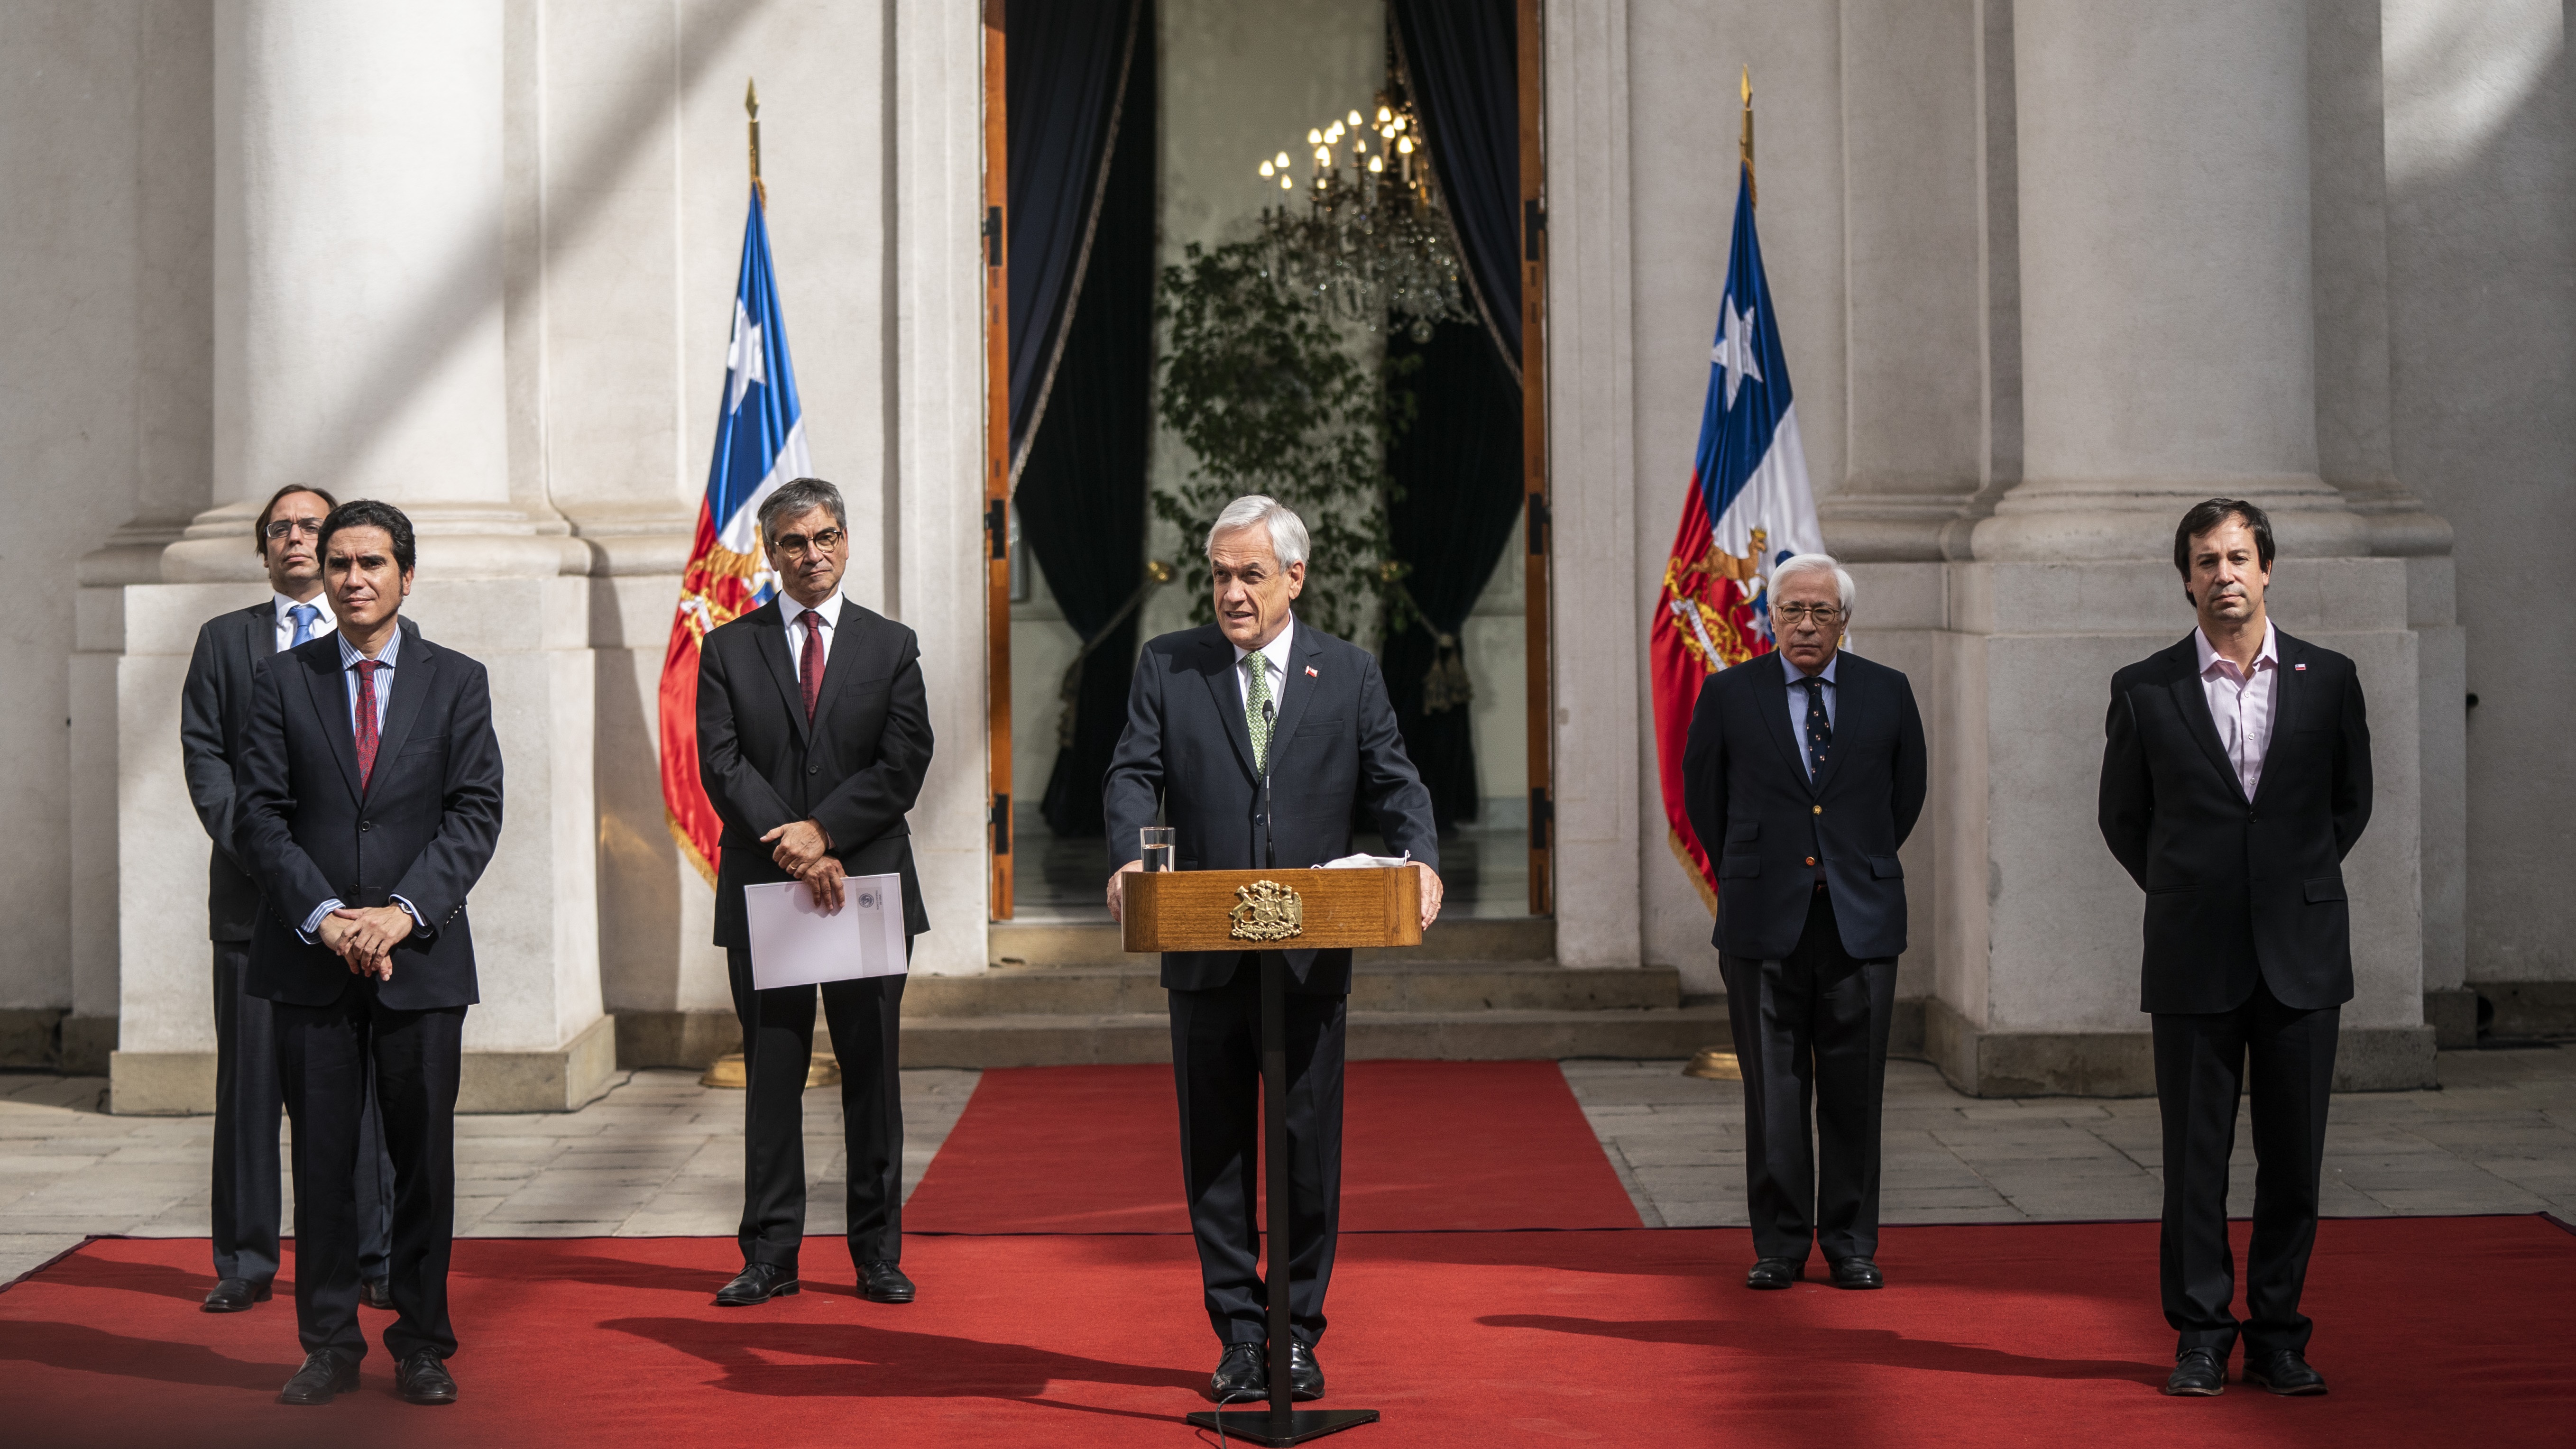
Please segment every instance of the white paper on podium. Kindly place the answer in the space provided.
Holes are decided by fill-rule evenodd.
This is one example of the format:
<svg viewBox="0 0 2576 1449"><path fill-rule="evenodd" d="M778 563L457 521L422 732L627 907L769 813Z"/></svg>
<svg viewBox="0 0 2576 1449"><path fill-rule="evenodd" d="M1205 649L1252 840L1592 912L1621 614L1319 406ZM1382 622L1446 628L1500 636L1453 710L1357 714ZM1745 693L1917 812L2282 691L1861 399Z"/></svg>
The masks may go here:
<svg viewBox="0 0 2576 1449"><path fill-rule="evenodd" d="M800 881L745 886L749 946L756 989L905 974L907 967L900 876L893 874L847 877L841 910L828 915L815 905L809 887Z"/></svg>

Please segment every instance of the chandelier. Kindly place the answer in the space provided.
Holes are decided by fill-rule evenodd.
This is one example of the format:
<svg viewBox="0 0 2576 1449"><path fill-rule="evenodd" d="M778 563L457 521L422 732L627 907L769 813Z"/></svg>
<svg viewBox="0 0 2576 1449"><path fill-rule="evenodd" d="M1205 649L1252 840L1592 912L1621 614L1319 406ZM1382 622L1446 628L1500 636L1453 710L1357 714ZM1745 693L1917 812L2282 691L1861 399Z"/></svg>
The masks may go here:
<svg viewBox="0 0 2576 1449"><path fill-rule="evenodd" d="M1259 164L1258 174L1286 193L1305 192L1302 210L1292 199L1264 208L1259 219L1270 275L1290 291L1311 299L1328 316L1373 333L1402 322L1415 343L1429 342L1437 322L1475 320L1462 295L1462 268L1439 197L1420 121L1409 102L1380 95L1372 118L1357 110L1308 130L1302 185L1297 163L1285 149Z"/></svg>

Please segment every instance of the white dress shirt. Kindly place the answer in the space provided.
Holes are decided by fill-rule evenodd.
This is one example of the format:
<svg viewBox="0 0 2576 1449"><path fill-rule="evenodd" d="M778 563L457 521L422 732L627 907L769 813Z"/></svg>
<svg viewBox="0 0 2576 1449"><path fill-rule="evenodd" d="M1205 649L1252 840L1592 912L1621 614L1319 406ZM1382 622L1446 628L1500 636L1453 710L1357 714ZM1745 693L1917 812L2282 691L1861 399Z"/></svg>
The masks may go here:
<svg viewBox="0 0 2576 1449"><path fill-rule="evenodd" d="M397 625L374 660L379 667L373 672L372 681L377 733L380 741L387 716L402 634ZM357 663L366 656L342 634L337 640L352 733L356 731L359 696ZM314 908L298 933L308 943L312 942L323 918L344 905L343 899L333 895ZM388 898L413 919L416 928L424 937L428 932L427 924L413 904L397 894ZM380 754L374 762L376 768L387 768L390 763ZM287 622L291 638L291 619Z"/></svg>
<svg viewBox="0 0 2576 1449"><path fill-rule="evenodd" d="M1781 652L1781 665L1789 682L1788 707L1792 738L1798 745L1799 763L1812 781L1812 757L1806 743L1806 727L1809 693L1803 681L1811 677L1823 680L1821 692L1829 730L1833 726L1836 716L1838 691L1835 677L1840 655L1838 648L1817 676L1807 676Z"/></svg>
<svg viewBox="0 0 2576 1449"><path fill-rule="evenodd" d="M1287 662L1291 656L1291 645L1295 626L1292 616L1278 635L1259 651L1264 661L1264 669L1269 685L1269 697L1275 707L1283 702L1287 678ZM1252 652L1235 645L1235 672L1239 701L1249 719L1250 704L1242 662Z"/></svg>
<svg viewBox="0 0 2576 1449"><path fill-rule="evenodd" d="M318 611L307 639L317 638L336 629L336 619L329 605L326 593L317 593L311 600L298 601L279 593L272 593L275 625L275 649L280 653L294 645L296 625L292 610L308 604Z"/></svg>
<svg viewBox="0 0 2576 1449"><path fill-rule="evenodd" d="M797 680L801 686L805 626L798 623L800 617L809 613L815 615L815 624L819 626L820 652L828 674L828 660L837 630L837 621L842 610L843 594L837 589L815 608L809 610L782 591L779 597L782 620L789 630L789 658Z"/></svg>
<svg viewBox="0 0 2576 1449"><path fill-rule="evenodd" d="M2193 631L2202 688L2223 749L2236 772L2245 798L2250 802L2257 791L2274 723L2279 667L2276 632L2267 619L2263 642L2249 672L2219 653L2201 628Z"/></svg>

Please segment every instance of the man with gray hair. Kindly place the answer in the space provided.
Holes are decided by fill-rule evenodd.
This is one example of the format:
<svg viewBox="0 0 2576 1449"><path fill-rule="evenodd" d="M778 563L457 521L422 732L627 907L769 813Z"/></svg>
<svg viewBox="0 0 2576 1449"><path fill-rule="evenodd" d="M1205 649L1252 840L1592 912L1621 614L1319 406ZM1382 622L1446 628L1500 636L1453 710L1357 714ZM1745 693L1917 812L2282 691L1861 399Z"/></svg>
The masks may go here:
<svg viewBox="0 0 2576 1449"><path fill-rule="evenodd" d="M1207 537L1216 624L1161 636L1144 645L1130 688L1129 717L1103 786L1113 872L1106 888L1111 913L1121 914L1123 874L1139 869L1141 827L1172 826L1179 869L1211 869L1304 868L1349 854L1355 809L1367 806L1390 850L1405 853L1420 873L1422 925L1438 914L1437 838L1429 796L1408 759L1375 657L1294 619L1290 606L1305 587L1308 534L1297 514L1264 495L1238 498L1220 513ZM1202 1271L1206 1310L1222 1349L1208 1395L1222 1404L1268 1394L1267 1324L1254 1184L1261 1095L1262 973L1256 952L1165 953L1160 981L1168 990L1185 1185ZM1290 1193L1290 1392L1299 1400L1322 1397L1325 1380L1315 1355L1336 1245L1350 950L1285 951L1289 1182L1270 1189ZM1259 841L1265 779L1276 793L1275 836ZM1273 1244L1271 1273L1284 1256Z"/></svg>
<svg viewBox="0 0 2576 1449"><path fill-rule="evenodd" d="M703 640L697 698L700 780L723 825L714 936L727 951L747 1077L744 1206L738 1237L746 1266L715 1297L719 1306L749 1306L798 1292L806 1188L801 1109L813 1045L816 987L757 989L752 974L745 891L750 884L802 881L825 910L842 908L846 875L898 874L907 939L928 928L908 839L907 814L920 791L933 751L926 696L914 632L841 596L852 547L840 491L824 480L803 477L779 486L757 513L764 551L779 580L780 597L710 632ZM910 1303L916 1287L900 1269L902 1124L898 1063L899 1010L906 977L898 975L826 982L819 992L839 1063L846 1149L846 1236L861 1295L876 1303Z"/></svg>
<svg viewBox="0 0 2576 1449"><path fill-rule="evenodd" d="M1748 1209L1757 1257L1746 1286L1783 1290L1801 1277L1811 1243L1822 1250L1837 1288L1877 1289L1880 1111L1898 957L1906 947L1906 906L1899 852L1927 796L1927 757L1919 714L1906 675L1839 649L1853 604L1853 579L1831 556L1807 552L1773 569L1768 604L1778 648L1709 677L1698 699L1684 754L1685 796L1691 825L1715 858L1719 890L1716 945L1743 1082ZM1810 1100L1822 1162L1809 1139Z"/></svg>

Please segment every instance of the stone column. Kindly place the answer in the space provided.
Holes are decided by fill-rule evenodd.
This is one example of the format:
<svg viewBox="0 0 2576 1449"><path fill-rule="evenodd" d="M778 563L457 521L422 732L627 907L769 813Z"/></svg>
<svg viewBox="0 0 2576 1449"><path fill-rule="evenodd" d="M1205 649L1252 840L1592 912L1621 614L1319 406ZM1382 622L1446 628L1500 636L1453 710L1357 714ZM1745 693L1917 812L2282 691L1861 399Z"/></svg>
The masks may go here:
<svg viewBox="0 0 2576 1449"><path fill-rule="evenodd" d="M2359 996L2345 1010L2339 1081L2385 1087L2431 1082L2433 1038L2422 1024L2416 640L2410 631L2404 565L2370 557L2369 526L2319 474L2313 333L2306 20L2299 0L2183 0L2150 8L2023 0L2014 13L2025 476L1971 532L1973 561L1954 566L1949 606L1952 655L1941 702L1937 999L1927 1015L1927 1047L1955 1083L1982 1094L2151 1091L2145 1017L2137 1011L2140 898L2099 839L2095 818L2102 719L2111 672L2178 639L2193 623L2170 560L2173 525L2193 502L2217 494L2253 498L2270 510L2282 552L2270 598L2279 627L2357 658L2371 703L2377 799L2369 833L2347 862Z"/></svg>
<svg viewBox="0 0 2576 1449"><path fill-rule="evenodd" d="M216 27L213 506L159 556L160 581L109 590L83 643L125 655L118 708L121 1044L111 1069L118 1111L203 1110L212 1078L202 919L180 880L196 879L206 846L176 781L175 694L198 621L261 594L248 524L272 490L292 482L398 503L419 526L419 583L407 609L430 637L487 665L508 778L503 839L472 899L483 1001L468 1017L465 1110L564 1109L597 1094L613 1065L613 1035L600 1007L595 879L592 670L580 552L554 526L544 533L511 501L504 340L503 0L391 8L308 0L239 0L220 9Z"/></svg>

